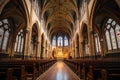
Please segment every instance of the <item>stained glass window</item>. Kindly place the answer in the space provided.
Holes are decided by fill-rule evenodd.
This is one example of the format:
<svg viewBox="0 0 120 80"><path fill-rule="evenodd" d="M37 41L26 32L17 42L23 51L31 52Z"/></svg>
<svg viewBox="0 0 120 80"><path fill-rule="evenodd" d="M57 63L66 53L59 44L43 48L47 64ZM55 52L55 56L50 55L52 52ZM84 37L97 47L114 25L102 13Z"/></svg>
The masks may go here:
<svg viewBox="0 0 120 80"><path fill-rule="evenodd" d="M120 27L118 23L114 20L112 19L108 19L107 24L106 22L105 33L106 41L108 50L115 50L120 48L120 36L117 34L120 34Z"/></svg>
<svg viewBox="0 0 120 80"><path fill-rule="evenodd" d="M16 38L16 40L14 50L16 53L22 53L23 52L23 48L24 44L23 46L24 40L24 34L23 29L21 29Z"/></svg>
<svg viewBox="0 0 120 80"><path fill-rule="evenodd" d="M52 40L52 45L55 46L56 46L56 37L54 36Z"/></svg>
<svg viewBox="0 0 120 80"><path fill-rule="evenodd" d="M0 50L2 51L6 51L7 50L7 46L9 37L9 32L10 28L9 30L10 26L9 28L9 23L7 19L2 19L4 20L0 21Z"/></svg>
<svg viewBox="0 0 120 80"><path fill-rule="evenodd" d="M3 27L1 27L0 30L0 45L1 47L3 37L4 31Z"/></svg>
<svg viewBox="0 0 120 80"><path fill-rule="evenodd" d="M110 36L108 31L106 31L105 36L106 34L106 38L108 49L109 50L113 49L111 47L111 45Z"/></svg>
<svg viewBox="0 0 120 80"><path fill-rule="evenodd" d="M4 39L2 49L5 50L6 49L9 36L9 32L7 31L6 30L4 37Z"/></svg>
<svg viewBox="0 0 120 80"><path fill-rule="evenodd" d="M115 30L117 38L118 46L119 49L120 47L120 27L117 23Z"/></svg>
<svg viewBox="0 0 120 80"><path fill-rule="evenodd" d="M99 38L98 33L96 33L94 34L95 42L96 53L99 53L101 51L100 42Z"/></svg>
<svg viewBox="0 0 120 80"><path fill-rule="evenodd" d="M68 46L68 39L66 35L64 38L64 46Z"/></svg>
<svg viewBox="0 0 120 80"><path fill-rule="evenodd" d="M63 38L64 37L60 36L58 38L58 46L63 46Z"/></svg>
<svg viewBox="0 0 120 80"><path fill-rule="evenodd" d="M113 49L116 49L117 48L115 36L113 28L110 29L111 40Z"/></svg>

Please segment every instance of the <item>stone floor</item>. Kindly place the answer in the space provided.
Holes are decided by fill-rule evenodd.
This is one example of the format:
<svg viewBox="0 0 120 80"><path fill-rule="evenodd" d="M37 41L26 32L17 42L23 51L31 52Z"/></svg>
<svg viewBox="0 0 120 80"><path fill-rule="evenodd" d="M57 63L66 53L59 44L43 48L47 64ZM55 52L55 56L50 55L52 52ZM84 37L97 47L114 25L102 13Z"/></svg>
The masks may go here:
<svg viewBox="0 0 120 80"><path fill-rule="evenodd" d="M40 76L36 79L38 80L80 80L78 76L64 63L65 62L59 61L57 62L50 68L44 73Z"/></svg>

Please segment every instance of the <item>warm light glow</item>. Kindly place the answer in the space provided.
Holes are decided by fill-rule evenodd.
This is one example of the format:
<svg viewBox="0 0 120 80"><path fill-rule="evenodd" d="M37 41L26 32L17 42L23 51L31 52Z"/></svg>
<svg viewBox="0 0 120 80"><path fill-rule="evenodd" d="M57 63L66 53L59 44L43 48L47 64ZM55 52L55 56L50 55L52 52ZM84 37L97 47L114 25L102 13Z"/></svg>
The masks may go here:
<svg viewBox="0 0 120 80"><path fill-rule="evenodd" d="M60 70L63 66L63 63L62 62L58 62L57 65L57 66Z"/></svg>
<svg viewBox="0 0 120 80"><path fill-rule="evenodd" d="M57 69L58 67L57 71L58 70L56 74L56 79L54 80L69 80L67 74L66 76L66 72L65 74L63 70L64 65L63 62L59 61L58 63L57 61Z"/></svg>
<svg viewBox="0 0 120 80"><path fill-rule="evenodd" d="M64 49L61 47L56 47L55 50L54 57L58 59L61 59L68 58L68 54L69 55L67 50L64 48Z"/></svg>
<svg viewBox="0 0 120 80"><path fill-rule="evenodd" d="M58 52L58 57L63 57L63 54L61 49L59 49Z"/></svg>

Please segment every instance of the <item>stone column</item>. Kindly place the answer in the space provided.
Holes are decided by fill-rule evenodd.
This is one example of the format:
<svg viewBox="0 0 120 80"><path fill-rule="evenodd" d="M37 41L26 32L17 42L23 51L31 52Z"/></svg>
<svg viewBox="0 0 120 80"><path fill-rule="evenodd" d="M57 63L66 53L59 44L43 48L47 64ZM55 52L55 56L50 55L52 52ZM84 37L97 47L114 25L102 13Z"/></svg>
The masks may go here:
<svg viewBox="0 0 120 80"><path fill-rule="evenodd" d="M37 44L37 59L41 58L40 57L40 41L38 41Z"/></svg>
<svg viewBox="0 0 120 80"><path fill-rule="evenodd" d="M8 49L9 57L13 56L12 55L12 45L11 47L12 43L13 35L12 33L8 33L11 34L9 36L9 40L7 41L9 41L8 45Z"/></svg>
<svg viewBox="0 0 120 80"><path fill-rule="evenodd" d="M89 55L93 57L95 53L94 50L94 39L93 35L94 35L92 30L91 28L88 32L88 36L89 44L88 42L89 53L90 51Z"/></svg>
<svg viewBox="0 0 120 80"><path fill-rule="evenodd" d="M31 32L29 28L25 30L25 34L24 47L24 59L27 59L29 55L30 50L30 46L31 36Z"/></svg>
<svg viewBox="0 0 120 80"><path fill-rule="evenodd" d="M10 58L14 58L14 48L16 40L16 35L17 35L16 31L12 31L8 34L11 34L9 35L10 37L8 41L9 41L9 45L8 43L9 47L8 50ZM10 25L15 27L13 24L13 23Z"/></svg>
<svg viewBox="0 0 120 80"><path fill-rule="evenodd" d="M10 57L13 58L14 58L14 50L15 42L16 38L14 37L12 38L11 47L11 53Z"/></svg>
<svg viewBox="0 0 120 80"><path fill-rule="evenodd" d="M70 38L68 36L68 45L70 45Z"/></svg>
<svg viewBox="0 0 120 80"><path fill-rule="evenodd" d="M89 56L94 56L95 53L94 48L94 39L93 35L94 33L92 23L90 23L90 18L88 6L86 1L85 0L86 10L86 14L88 22L87 28L88 27L87 29L88 33L88 40L89 40L88 44L89 52Z"/></svg>
<svg viewBox="0 0 120 80"><path fill-rule="evenodd" d="M63 48L65 44L64 43L64 35L63 38Z"/></svg>
<svg viewBox="0 0 120 80"><path fill-rule="evenodd" d="M58 37L56 35L56 47L58 47Z"/></svg>
<svg viewBox="0 0 120 80"><path fill-rule="evenodd" d="M83 42L84 41L80 42L80 46L81 48L80 53L80 57L83 58L84 56L84 49L83 44L84 46Z"/></svg>

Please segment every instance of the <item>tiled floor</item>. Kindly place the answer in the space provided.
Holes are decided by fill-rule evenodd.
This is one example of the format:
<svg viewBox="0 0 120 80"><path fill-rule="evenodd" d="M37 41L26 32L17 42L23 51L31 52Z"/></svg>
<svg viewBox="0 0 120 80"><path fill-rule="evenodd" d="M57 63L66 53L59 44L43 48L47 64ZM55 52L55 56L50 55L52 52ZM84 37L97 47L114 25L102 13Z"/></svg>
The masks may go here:
<svg viewBox="0 0 120 80"><path fill-rule="evenodd" d="M81 80L77 77L79 76L76 76L74 72L72 72L70 68L63 62L61 61L56 62L50 69L49 69L43 74L40 76L39 77L37 80Z"/></svg>

